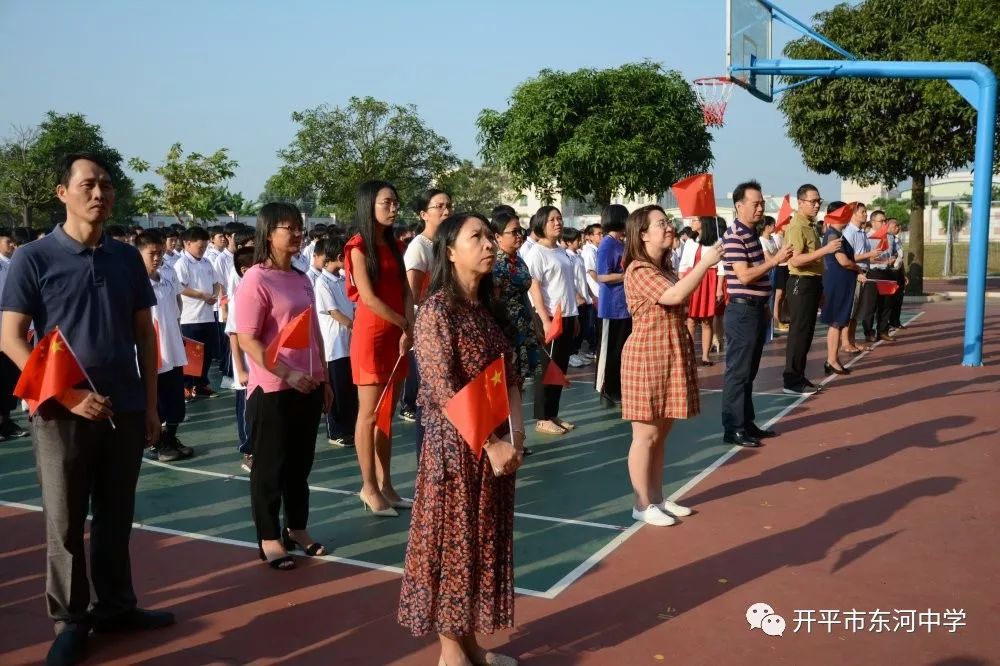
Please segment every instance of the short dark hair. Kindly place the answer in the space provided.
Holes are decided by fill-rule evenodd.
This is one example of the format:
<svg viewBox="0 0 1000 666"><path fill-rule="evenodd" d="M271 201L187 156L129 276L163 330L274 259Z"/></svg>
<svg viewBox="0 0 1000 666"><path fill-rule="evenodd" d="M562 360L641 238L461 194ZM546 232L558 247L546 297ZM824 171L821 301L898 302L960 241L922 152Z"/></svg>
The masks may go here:
<svg viewBox="0 0 1000 666"><path fill-rule="evenodd" d="M313 252L312 250L313 257L317 256L321 256L325 257L327 254L327 238L322 238L315 241L313 248Z"/></svg>
<svg viewBox="0 0 1000 666"><path fill-rule="evenodd" d="M254 240L257 231L252 227L245 225L241 225L241 227L234 235L234 242L239 249L245 246L250 242Z"/></svg>
<svg viewBox="0 0 1000 666"><path fill-rule="evenodd" d="M836 200L829 203L827 207L827 214L831 213L836 210L846 205L843 201Z"/></svg>
<svg viewBox="0 0 1000 666"><path fill-rule="evenodd" d="M223 226L217 225L212 225L207 228L208 233L210 238L211 238L217 235L223 235L225 234Z"/></svg>
<svg viewBox="0 0 1000 666"><path fill-rule="evenodd" d="M490 225L495 234L502 234L510 222L516 221L520 227L520 218L514 213L504 210L493 215Z"/></svg>
<svg viewBox="0 0 1000 666"><path fill-rule="evenodd" d="M545 228L549 215L553 212L561 212L556 206L546 205L539 208L532 217L530 223L530 231L538 237L543 239L545 232Z"/></svg>
<svg viewBox="0 0 1000 666"><path fill-rule="evenodd" d="M601 223L591 223L586 226L582 232L584 236L590 236L596 231L601 229Z"/></svg>
<svg viewBox="0 0 1000 666"><path fill-rule="evenodd" d="M242 275L242 271L244 271L252 266L254 262L254 253L255 251L253 247L239 247L234 254L234 267L238 275Z"/></svg>
<svg viewBox="0 0 1000 666"><path fill-rule="evenodd" d="M183 242L191 242L206 241L210 240L210 234L205 228L198 226L192 226L185 231L182 235L181 238Z"/></svg>
<svg viewBox="0 0 1000 666"><path fill-rule="evenodd" d="M172 227L165 227L163 230L162 235L164 239L173 238L179 238L180 234L175 228L171 226Z"/></svg>
<svg viewBox="0 0 1000 666"><path fill-rule="evenodd" d="M343 237L336 235L325 240L325 256L327 262L343 260L344 256L345 241Z"/></svg>
<svg viewBox="0 0 1000 666"><path fill-rule="evenodd" d="M762 194L762 187L758 181L752 179L750 180L739 183L733 191L732 197L734 205L740 202L745 198L745 194L747 190L754 190Z"/></svg>
<svg viewBox="0 0 1000 666"><path fill-rule="evenodd" d="M72 173L72 168L74 163L79 160L85 160L90 161L98 165L110 176L112 171L107 161L98 155L88 152L75 152L64 155L60 158L57 165L57 170L60 184L64 186L68 186Z"/></svg>
<svg viewBox="0 0 1000 666"><path fill-rule="evenodd" d="M884 216L886 215L885 211L881 209L876 209L869 212L869 219L875 216L880 214Z"/></svg>
<svg viewBox="0 0 1000 666"><path fill-rule="evenodd" d="M11 228L7 227L0 227L0 238L9 238L13 239L13 232Z"/></svg>
<svg viewBox="0 0 1000 666"><path fill-rule="evenodd" d="M580 230L572 227L564 227L562 231L562 239L564 243L574 242L580 239L581 235Z"/></svg>
<svg viewBox="0 0 1000 666"><path fill-rule="evenodd" d="M678 233L678 237L695 238L696 234L692 228L688 226L684 226Z"/></svg>
<svg viewBox="0 0 1000 666"><path fill-rule="evenodd" d="M805 183L799 187L796 193L796 199L802 200L808 192L812 191L819 192L818 188L816 186L809 183Z"/></svg>
<svg viewBox="0 0 1000 666"><path fill-rule="evenodd" d="M602 209L601 218L601 226L605 234L611 231L618 232L626 231L626 222L629 217L629 212L627 208L620 204L609 204Z"/></svg>
<svg viewBox="0 0 1000 666"><path fill-rule="evenodd" d="M499 214L503 213L507 213L513 216L517 217L517 214L514 208L509 205L501 204L494 207L491 212L491 218L496 218Z"/></svg>
<svg viewBox="0 0 1000 666"><path fill-rule="evenodd" d="M161 234L154 230L150 230L139 234L138 235L135 240L135 245L137 249L141 250L147 247L155 245L164 245L164 240Z"/></svg>
<svg viewBox="0 0 1000 666"><path fill-rule="evenodd" d="M117 239L121 239L126 238L129 234L123 225L111 224L104 227L105 233L112 238Z"/></svg>
<svg viewBox="0 0 1000 666"><path fill-rule="evenodd" d="M237 222L230 222L223 225L223 233L228 236L232 236L234 235L245 226L243 223Z"/></svg>

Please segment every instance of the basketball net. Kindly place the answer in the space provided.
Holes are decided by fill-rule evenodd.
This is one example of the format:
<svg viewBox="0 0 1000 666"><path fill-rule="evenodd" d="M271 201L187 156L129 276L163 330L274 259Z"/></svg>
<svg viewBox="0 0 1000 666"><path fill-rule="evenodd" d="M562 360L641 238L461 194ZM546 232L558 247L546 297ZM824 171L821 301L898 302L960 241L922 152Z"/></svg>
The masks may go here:
<svg viewBox="0 0 1000 666"><path fill-rule="evenodd" d="M727 77L704 77L693 80L693 89L703 113L704 120L706 127L722 127L724 123L724 116L733 86L733 81Z"/></svg>

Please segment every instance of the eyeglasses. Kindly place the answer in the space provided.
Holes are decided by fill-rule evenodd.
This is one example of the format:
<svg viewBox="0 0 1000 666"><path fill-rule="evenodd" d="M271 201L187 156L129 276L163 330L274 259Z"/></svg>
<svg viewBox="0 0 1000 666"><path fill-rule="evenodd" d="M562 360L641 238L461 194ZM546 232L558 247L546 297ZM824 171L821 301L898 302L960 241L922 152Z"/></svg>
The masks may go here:
<svg viewBox="0 0 1000 666"><path fill-rule="evenodd" d="M812 205L820 206L825 201L821 198L816 199L799 199L801 202Z"/></svg>
<svg viewBox="0 0 1000 666"><path fill-rule="evenodd" d="M288 230L290 234L303 234L303 227L300 225L276 225L274 229L283 229Z"/></svg>
<svg viewBox="0 0 1000 666"><path fill-rule="evenodd" d="M379 206L384 208L391 209L400 209L400 204L398 200L390 199L384 199L376 202Z"/></svg>
<svg viewBox="0 0 1000 666"><path fill-rule="evenodd" d="M523 229L514 229L502 232L502 235L510 235L516 237L522 237L525 235Z"/></svg>
<svg viewBox="0 0 1000 666"><path fill-rule="evenodd" d="M453 210L453 204L449 202L450 203L441 203L433 205L428 206L427 210Z"/></svg>

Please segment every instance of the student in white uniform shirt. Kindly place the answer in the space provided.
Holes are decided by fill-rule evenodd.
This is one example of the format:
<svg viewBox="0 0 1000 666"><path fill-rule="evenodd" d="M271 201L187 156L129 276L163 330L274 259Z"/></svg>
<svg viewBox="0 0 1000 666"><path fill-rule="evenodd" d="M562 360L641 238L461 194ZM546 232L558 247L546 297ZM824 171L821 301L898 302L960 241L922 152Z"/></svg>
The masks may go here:
<svg viewBox="0 0 1000 666"><path fill-rule="evenodd" d="M185 377L188 398L201 397L211 398L218 394L209 386L208 373L210 361L218 356L218 331L213 306L217 303L223 286L218 282L214 266L204 256L209 236L207 231L200 227L191 227L183 234L184 252L173 268L182 287L181 329L184 336L204 344L204 362L201 376L196 378Z"/></svg>
<svg viewBox="0 0 1000 666"><path fill-rule="evenodd" d="M154 231L140 234L135 241L143 261L158 304L150 309L157 332L159 351L159 362L157 384L157 399L158 415L165 428L157 445L146 449L145 457L161 462L168 462L193 456L192 448L183 445L177 437L178 426L185 418L185 405L183 368L187 361L179 321L179 306L181 287L172 274L162 271L162 261L164 246L160 235Z"/></svg>
<svg viewBox="0 0 1000 666"><path fill-rule="evenodd" d="M354 304L347 298L345 280L341 275L344 259L344 240L337 237L318 241L313 256L321 252L324 259L324 269L315 286L316 308L320 330L322 335L329 382L334 394L334 403L326 417L328 443L332 446L349 447L354 446L354 435L358 412L358 401L357 388L353 381L350 359L350 343L354 314Z"/></svg>
<svg viewBox="0 0 1000 666"><path fill-rule="evenodd" d="M597 268L597 254L598 248L603 238L603 232L600 222L586 226L583 232L584 244L581 249L580 254L583 260L586 273L587 293L588 300L592 305L588 320L581 320L583 339L587 341L590 349L581 355L591 360L596 359L596 351L599 347L597 336L598 329L597 322L597 311L599 287Z"/></svg>
<svg viewBox="0 0 1000 666"><path fill-rule="evenodd" d="M241 456L241 468L248 473L252 472L253 458L246 415L246 389L249 378L249 368L246 354L241 349L238 341L236 325L235 297L243 275L253 264L254 252L252 236L248 243L244 238L244 244L234 252L234 264L228 286L230 296L229 311L225 332L228 338L233 372L233 388L235 395L235 407L238 447L238 452ZM237 244L240 244L241 236L237 233Z"/></svg>
<svg viewBox="0 0 1000 666"><path fill-rule="evenodd" d="M591 301L587 298L589 290L586 280L586 271L580 251L582 244L582 233L576 228L564 228L562 232L562 240L565 251L573 263L574 275L574 284L578 309L579 332L574 340L572 351L568 362L571 367L583 367L590 364L590 360L580 355L584 328L583 323L589 316L592 305Z"/></svg>
<svg viewBox="0 0 1000 666"><path fill-rule="evenodd" d="M544 302L532 304L543 331L547 335L551 328L553 317L558 307L562 313L562 334L545 347L553 360L544 359L543 365L554 361L565 374L579 325L576 293L574 264L563 248L556 245L562 234L562 215L558 208L543 205L532 217L531 230L538 239L535 247L524 260L531 276L541 287ZM545 385L541 380L535 382L534 413L536 420L536 431L547 434L563 434L573 429L574 425L558 417L562 387Z"/></svg>
<svg viewBox="0 0 1000 666"><path fill-rule="evenodd" d="M418 198L416 206L423 228L407 246L404 256L404 263L408 283L413 297L416 310L426 297L433 269L433 242L440 224L454 211L450 195L442 190L432 188L424 191ZM422 450L423 432L417 400L420 377L413 350L408 353L410 371L405 380L400 416L405 420L416 423L416 452L418 461Z"/></svg>
<svg viewBox="0 0 1000 666"><path fill-rule="evenodd" d="M10 418L10 414L17 408L19 401L12 393L20 377L20 369L4 354L0 353L0 441L28 436L29 432ZM2 228L0 232L0 296L7 280L10 261L18 245L14 231L8 228Z"/></svg>

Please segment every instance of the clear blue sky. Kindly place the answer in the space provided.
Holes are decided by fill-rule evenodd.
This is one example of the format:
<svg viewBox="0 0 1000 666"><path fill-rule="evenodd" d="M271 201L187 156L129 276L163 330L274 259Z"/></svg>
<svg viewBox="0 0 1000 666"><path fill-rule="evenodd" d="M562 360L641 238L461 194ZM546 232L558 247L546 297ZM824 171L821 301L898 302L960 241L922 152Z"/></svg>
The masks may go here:
<svg viewBox="0 0 1000 666"><path fill-rule="evenodd" d="M370 95L394 103L413 103L429 126L449 139L458 156L478 161L474 120L483 107L503 109L514 86L543 69L604 68L649 58L690 78L724 73L724 0L509 0L391 1L247 0L71 1L1 0L0 11L0 85L5 97L0 108L0 134L6 135L11 125L37 125L46 111L80 112L102 127L106 140L127 157L138 156L158 164L170 144L179 140L187 151L211 152L225 145L240 165L230 187L254 199L279 163L275 152L289 143L296 131L289 114L324 103L339 105L350 97ZM714 131L715 168L719 196L743 178L757 177L771 194L789 192L808 179L817 183L827 199L839 194L838 178L809 173L784 131L784 120L778 109L736 90L724 129ZM805 20L837 3L833 0L786 0L785 6ZM776 25L775 52L795 33Z"/></svg>

